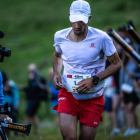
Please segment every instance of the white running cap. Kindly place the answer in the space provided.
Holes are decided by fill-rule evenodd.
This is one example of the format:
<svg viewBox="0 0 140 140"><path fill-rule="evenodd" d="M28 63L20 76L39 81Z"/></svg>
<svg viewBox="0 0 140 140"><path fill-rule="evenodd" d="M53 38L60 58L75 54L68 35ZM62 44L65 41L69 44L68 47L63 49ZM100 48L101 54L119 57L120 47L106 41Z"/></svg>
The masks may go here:
<svg viewBox="0 0 140 140"><path fill-rule="evenodd" d="M69 18L71 22L83 21L86 25L87 24L89 20L89 17L91 13L91 11L89 3L83 0L77 0L73 2L70 7L70 13L68 14L70 14Z"/></svg>

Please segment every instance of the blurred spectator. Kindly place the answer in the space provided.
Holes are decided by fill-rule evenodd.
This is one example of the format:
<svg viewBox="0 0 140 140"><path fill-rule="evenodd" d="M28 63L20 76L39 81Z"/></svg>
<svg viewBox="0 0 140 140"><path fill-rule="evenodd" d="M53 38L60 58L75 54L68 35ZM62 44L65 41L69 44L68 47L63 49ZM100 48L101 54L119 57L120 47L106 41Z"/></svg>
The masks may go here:
<svg viewBox="0 0 140 140"><path fill-rule="evenodd" d="M136 94L135 90L133 86L134 80L133 76L137 65L133 59L125 52L124 51L122 60L123 62L123 68L121 70L121 83L120 81L121 86L122 98L123 96L124 109L127 121L128 127L128 129L124 132L124 136L126 136L138 132L137 126L138 124L136 110L136 106L138 105L139 101L139 100ZM120 26L118 32L121 37L129 44L130 44L133 48L135 43L130 40L130 38L128 38L125 31L126 31L125 26Z"/></svg>
<svg viewBox="0 0 140 140"><path fill-rule="evenodd" d="M17 122L18 116L18 112L19 108L20 100L19 92L16 84L13 80L9 80L7 74L3 72L2 71L3 81L3 86L4 100L6 104L7 102L10 108L11 106L11 112L9 116L13 119L13 122ZM15 134L17 134L16 132Z"/></svg>
<svg viewBox="0 0 140 140"><path fill-rule="evenodd" d="M1 71L0 72L0 105L3 105L4 104L4 100L3 89L3 79Z"/></svg>
<svg viewBox="0 0 140 140"><path fill-rule="evenodd" d="M123 104L122 99L120 94L121 92L121 87L122 81L124 77L122 77L121 71L124 71L122 70L118 71L118 72L114 74L115 83L116 87L116 93L113 98L113 115L112 113L113 121L113 130L111 134L111 136L115 136L116 135L120 132L120 128L122 125L122 118L124 118L124 116L122 116L124 107ZM135 42L132 42L131 38L129 38L126 32L126 27L123 25L122 25L118 27L118 31L117 31L118 33L122 38L123 39L130 45L131 45ZM113 41L118 53L121 60L123 59L124 55L124 51L119 44L115 41ZM123 64L124 66L126 62L124 62Z"/></svg>
<svg viewBox="0 0 140 140"><path fill-rule="evenodd" d="M110 121L110 127L112 128L113 127L112 124L113 124L112 120L113 122L112 117L112 98L115 92L115 85L113 76L111 76L107 78L106 81L106 86L104 92L105 103L105 107L104 111L108 113L109 123Z"/></svg>
<svg viewBox="0 0 140 140"><path fill-rule="evenodd" d="M29 76L28 83L28 87L24 88L24 90L26 93L26 108L25 123L28 124L28 123L33 122L34 129L34 133L37 133L38 131L39 117L38 119L37 112L39 108L40 104L40 102L43 100L47 100L48 93L48 89L45 78L41 77L38 72L35 64L30 64L28 67Z"/></svg>
<svg viewBox="0 0 140 140"><path fill-rule="evenodd" d="M48 76L50 80L50 86L51 100L51 109L53 114L54 114L56 126L58 129L59 123L58 113L56 113L56 110L53 110L53 107L58 104L58 98L59 90L56 90L53 85L52 83L53 79L53 70L51 67L48 72Z"/></svg>
<svg viewBox="0 0 140 140"><path fill-rule="evenodd" d="M140 103L140 66L137 66L137 67L133 76L134 77L134 81L133 85L134 83L134 88L136 92L137 97L138 97Z"/></svg>
<svg viewBox="0 0 140 140"><path fill-rule="evenodd" d="M138 88L139 84L140 72L140 68L136 62L131 58L127 58L129 57L125 55L123 62L124 62L124 67L121 75L123 75L123 83L121 88L122 90L124 103L125 107L126 115L128 123L128 129L125 131L124 136L130 135L138 132L139 131L138 126L138 120L136 110L136 108L140 101L139 86ZM138 51L139 55L140 53L140 48Z"/></svg>
<svg viewBox="0 0 140 140"><path fill-rule="evenodd" d="M112 119L110 118L111 123L112 121L113 129L111 135L111 136L115 136L119 134L120 132L120 128L122 124L120 126L120 119L121 121L123 120L119 118L123 118L126 117L127 122L128 126L128 129L124 132L124 136L126 136L138 132L138 128L137 127L138 123L137 119L136 108L138 104L140 99L139 88L139 78L137 77L140 77L140 69L138 66L137 69L137 73L135 70L137 65L134 61L122 48L114 39L113 41L114 45L116 48L120 58L121 59L123 64L123 68L119 71L113 75L114 81L115 81L116 91L114 95L113 94L112 105ZM119 26L118 30L118 34L130 45L135 48L135 42L128 37L130 36L127 36L126 27L122 25L123 26ZM108 33L109 28L106 30ZM135 49L138 51L139 49L140 48ZM127 116L125 116L121 114L125 114ZM106 64L109 65L109 63Z"/></svg>
<svg viewBox="0 0 140 140"><path fill-rule="evenodd" d="M118 113L120 108L121 101L120 96L120 71L118 71L113 75L113 79L115 86L114 94L112 95L111 99L110 99L112 103L110 108L112 109L111 112L113 113L110 113L111 119L113 129L111 133L111 136L115 136L120 132L119 123L119 117ZM113 43L117 51L120 58L121 60L122 56L122 49L120 45L114 40L113 39ZM110 63L107 59L106 63L106 67L107 67L111 64ZM122 33L122 27L118 29L118 33L119 31L122 35L121 31ZM111 28L107 28L105 31L108 33L110 29ZM124 35L123 36L124 38Z"/></svg>
<svg viewBox="0 0 140 140"><path fill-rule="evenodd" d="M140 65L137 65L133 75L134 81L133 85L134 83L134 88L136 92L137 96L139 99L140 102ZM137 51L140 56L140 46L139 49Z"/></svg>
<svg viewBox="0 0 140 140"><path fill-rule="evenodd" d="M137 96L136 95L135 89L133 87L134 80L133 78L134 72L136 68L136 63L131 59L133 58L128 58L126 55L126 57L123 62L124 62L123 68L121 72L122 80L122 84L121 88L123 99L125 112L127 120L128 125L128 129L124 132L124 136L125 136L136 133L137 132L138 132L137 126L138 126L136 111L136 107L139 103L139 100Z"/></svg>
<svg viewBox="0 0 140 140"><path fill-rule="evenodd" d="M135 111L136 107L139 102L137 95L133 87L133 81L135 84L135 87L137 82L135 80L135 83L133 77L134 75L134 71L136 68L136 64L130 56L125 52L124 51L118 43L113 40L115 46L120 57L123 62L123 68L119 71L113 75L115 81L116 91L116 92L113 97L112 104L112 114L113 130L111 134L111 136L116 136L120 131L119 118L119 114L123 114L123 109L124 109L128 125L128 129L125 131L124 136L125 136L138 132L137 125L138 125L136 112ZM134 42L132 42L131 38L128 37L126 33L126 27L124 26L119 26L118 30L118 34L130 45L133 47ZM121 117L122 119L122 116Z"/></svg>
<svg viewBox="0 0 140 140"><path fill-rule="evenodd" d="M126 27L123 25L122 25L118 27L118 33L121 37L122 38L129 44L132 45L133 43L133 42L130 37L129 38L126 31Z"/></svg>
<svg viewBox="0 0 140 140"><path fill-rule="evenodd" d="M111 135L112 136L116 136L120 131L119 121L120 117L119 119L119 115L118 113L121 108L120 104L121 105L120 90L120 71L119 71L117 72L113 75L115 85L115 89L116 89L114 96L113 94L112 105L112 118L113 122L112 126L113 124L113 129ZM118 54L121 60L122 54L122 50L120 46L117 42L113 41L114 42L114 46L116 47Z"/></svg>

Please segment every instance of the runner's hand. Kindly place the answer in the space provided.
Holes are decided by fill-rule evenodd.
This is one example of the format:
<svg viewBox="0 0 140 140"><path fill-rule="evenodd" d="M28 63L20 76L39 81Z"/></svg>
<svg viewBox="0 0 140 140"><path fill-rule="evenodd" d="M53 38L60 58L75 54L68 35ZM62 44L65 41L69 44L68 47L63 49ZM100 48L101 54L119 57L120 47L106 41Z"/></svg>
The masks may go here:
<svg viewBox="0 0 140 140"><path fill-rule="evenodd" d="M7 123L12 123L12 119L11 118L7 116L8 117L4 118L4 122Z"/></svg>
<svg viewBox="0 0 140 140"><path fill-rule="evenodd" d="M8 116L7 116L3 119L4 121L4 123L12 123L12 119ZM11 131L4 128L3 130L7 132Z"/></svg>
<svg viewBox="0 0 140 140"><path fill-rule="evenodd" d="M55 75L53 80L53 84L55 88L55 89L59 90L59 89L63 88L61 80L61 76L59 75Z"/></svg>
<svg viewBox="0 0 140 140"><path fill-rule="evenodd" d="M92 78L88 78L86 79L85 79L77 83L79 84L76 85L79 85L76 89L78 93L83 94L83 93L87 93L93 86Z"/></svg>

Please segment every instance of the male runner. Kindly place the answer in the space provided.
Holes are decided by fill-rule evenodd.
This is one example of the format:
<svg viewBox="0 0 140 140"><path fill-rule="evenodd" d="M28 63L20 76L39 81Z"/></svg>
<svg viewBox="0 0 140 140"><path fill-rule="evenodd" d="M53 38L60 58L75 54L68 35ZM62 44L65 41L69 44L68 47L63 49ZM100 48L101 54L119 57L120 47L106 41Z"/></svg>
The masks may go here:
<svg viewBox="0 0 140 140"><path fill-rule="evenodd" d="M91 11L89 3L82 0L78 0L71 3L69 17L72 27L56 32L54 37L55 41L54 48L55 46L55 51L53 55L53 61L54 77L53 84L56 89L60 89L60 94L59 92L58 98L59 104L53 108L59 113L60 127L61 133L64 140L81 140L94 140L97 128L99 123L102 119L102 114L104 107L104 100L103 95L105 84L105 79L116 72L121 68L121 62L119 58L115 48L109 36L104 32L100 30L88 26L88 22L90 21L91 17ZM105 64L106 58L110 61L111 65L105 70ZM80 132L78 137L77 135L77 125L79 119L80 125ZM60 74L62 67L62 63L63 61L64 68L62 78Z"/></svg>

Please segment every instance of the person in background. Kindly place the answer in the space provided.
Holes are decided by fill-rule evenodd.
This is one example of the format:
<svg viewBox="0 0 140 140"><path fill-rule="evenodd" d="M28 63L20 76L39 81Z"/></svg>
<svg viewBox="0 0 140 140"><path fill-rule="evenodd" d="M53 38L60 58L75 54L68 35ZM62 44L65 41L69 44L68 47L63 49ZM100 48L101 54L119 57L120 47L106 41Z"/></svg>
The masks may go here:
<svg viewBox="0 0 140 140"><path fill-rule="evenodd" d="M19 91L16 84L13 80L9 79L6 73L4 72L2 72L3 80L3 87L4 99L5 103L8 103L8 105L11 109L10 115L8 115L12 118L13 122L18 122L18 114L20 102L20 98ZM15 135L17 135L17 132L14 132Z"/></svg>
<svg viewBox="0 0 140 140"><path fill-rule="evenodd" d="M26 104L25 121L23 121L27 124L33 122L34 130L35 135L38 131L39 123L39 119L37 115L37 112L39 108L40 104L42 100L42 96L41 96L43 92L43 96L45 94L46 96L43 97L45 99L47 95L48 93L48 89L45 78L41 77L39 74L35 64L31 63L33 64L29 64L28 67L29 77L28 82L28 86L23 88L22 90L24 90L26 94Z"/></svg>
<svg viewBox="0 0 140 140"><path fill-rule="evenodd" d="M58 129L59 123L58 113L54 110L53 109L54 106L58 104L58 98L59 90L56 90L55 87L54 88L52 81L53 83L53 68L50 68L48 72L48 76L50 80L50 85L49 83L50 87L49 85L51 97L51 108L53 115L54 113L55 120L55 124Z"/></svg>
<svg viewBox="0 0 140 140"><path fill-rule="evenodd" d="M109 123L110 128L114 127L111 125L113 125L112 114L112 99L115 92L115 87L114 78L115 77L111 76L107 78L106 79L106 86L104 91L105 105L104 111L107 112L108 116L108 118L110 125Z"/></svg>
<svg viewBox="0 0 140 140"><path fill-rule="evenodd" d="M139 103L140 103L140 65L137 65L133 75L134 81L133 85L134 85L134 88L136 92L136 94L139 100ZM140 46L139 49L137 51L140 56ZM140 105L140 104L139 105Z"/></svg>
<svg viewBox="0 0 140 140"><path fill-rule="evenodd" d="M136 108L139 103L139 100L137 96L136 97L136 93L134 87L133 88L134 79L133 77L135 69L136 69L136 62L134 62L132 58L129 58L126 56L127 57L125 61L124 62L123 68L121 72L122 82L121 89L123 100L124 105L124 109L127 121L128 127L128 128L124 133L123 135L125 136L133 134L138 132L138 128L137 130L138 125L136 112Z"/></svg>
<svg viewBox="0 0 140 140"><path fill-rule="evenodd" d="M4 101L3 88L3 79L1 71L0 72L0 106L3 105L4 105ZM4 119L5 123L9 123L13 121L12 120L8 115L4 114L0 114L0 118L3 119Z"/></svg>
<svg viewBox="0 0 140 140"><path fill-rule="evenodd" d="M136 95L138 97L139 100L139 103L140 103L140 66L138 66L136 67L133 77L134 77L134 82L133 85L134 85L134 89L135 89ZM139 49L139 53L140 53L140 49ZM140 105L140 104L139 105Z"/></svg>
<svg viewBox="0 0 140 140"><path fill-rule="evenodd" d="M13 122L17 122L18 117L18 113L20 102L20 98L19 91L16 84L13 80L9 79L6 73L2 72L3 78L3 85L4 101L11 107L11 111L10 116L13 120Z"/></svg>
<svg viewBox="0 0 140 140"><path fill-rule="evenodd" d="M112 129L111 136L115 136L119 134L120 132L120 118L123 116L119 116L119 112L121 111L121 103L120 88L120 70L118 71L112 75L113 83L113 90L114 94L110 94L112 95L110 99L109 97L109 101L105 104L108 105L110 105L109 109L110 108L111 110L110 116L111 120L110 118L111 122L110 122L112 125ZM112 39L114 45L116 49L120 59L121 59L122 55L122 49L120 45L114 40ZM122 33L122 27L124 31L124 28L122 26L118 28L118 33L119 31L121 35L122 34L125 32ZM109 32L111 28L109 27L108 27L104 30L108 33ZM106 62L106 69L110 64L110 63L107 59ZM107 87L110 88L112 89L112 87ZM110 104L108 103L111 102ZM124 38L124 35L123 36Z"/></svg>
<svg viewBox="0 0 140 140"><path fill-rule="evenodd" d="M128 128L124 133L123 135L125 136L133 134L138 132L138 128L137 130L138 125L138 121L136 112L136 108L139 103L139 100L137 96L136 95L136 91L135 91L133 83L134 83L134 77L133 79L134 72L137 66L137 64L132 57L131 57L125 52L123 52L122 58L123 66L120 72L120 89L122 101L123 103L124 117L126 117L127 122L127 126ZM134 46L135 43L129 37L126 33L126 27L124 26L120 26L118 30L118 34L130 45L131 45L131 47L135 49Z"/></svg>
<svg viewBox="0 0 140 140"><path fill-rule="evenodd" d="M124 122L123 121L125 117L123 114L124 107L121 94L121 86L122 82L121 78L122 74L121 76L121 70L117 72L113 75L115 83L116 89L116 91L113 97L112 106L112 116L113 122L112 120L113 128L113 129L111 133L111 136L115 136L119 134L120 132L120 130ZM125 40L128 44L132 45L131 39L127 36L126 31L126 27L123 25L122 25L118 27L117 32L120 37ZM120 45L121 44L118 44L114 39L113 41L114 45L116 49L121 60L122 60L122 59L124 52L124 51Z"/></svg>
<svg viewBox="0 0 140 140"><path fill-rule="evenodd" d="M113 123L112 112L113 98L115 91L115 85L114 76L111 76L105 79L106 83L106 86L104 91L105 105L104 112L107 112L108 116L109 124L110 128L113 128ZM106 62L106 69L110 64L110 63L107 59ZM106 31L107 33L110 29L111 28L106 28L105 32Z"/></svg>
<svg viewBox="0 0 140 140"><path fill-rule="evenodd" d="M0 72L0 105L3 105L4 104L4 100L3 89L3 79L1 71Z"/></svg>

